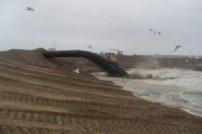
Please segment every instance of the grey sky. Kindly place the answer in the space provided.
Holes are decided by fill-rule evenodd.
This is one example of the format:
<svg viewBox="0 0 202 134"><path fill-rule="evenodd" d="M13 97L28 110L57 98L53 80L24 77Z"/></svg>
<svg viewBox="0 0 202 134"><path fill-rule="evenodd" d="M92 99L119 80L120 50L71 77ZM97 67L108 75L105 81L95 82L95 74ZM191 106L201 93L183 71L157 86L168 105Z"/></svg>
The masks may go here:
<svg viewBox="0 0 202 134"><path fill-rule="evenodd" d="M14 48L19 48L30 49L40 47L48 48L51 47L55 44L57 49L83 49L87 50L89 44L97 51L107 50L111 48L115 48L120 49L128 53L145 54L169 54L178 43L184 47L174 54L198 54L202 55L202 4L201 0L118 0L0 0L0 50L4 50ZM153 28L162 32L162 36L155 36L149 31L149 28ZM36 12L29 12L25 10L27 6L35 7Z"/></svg>

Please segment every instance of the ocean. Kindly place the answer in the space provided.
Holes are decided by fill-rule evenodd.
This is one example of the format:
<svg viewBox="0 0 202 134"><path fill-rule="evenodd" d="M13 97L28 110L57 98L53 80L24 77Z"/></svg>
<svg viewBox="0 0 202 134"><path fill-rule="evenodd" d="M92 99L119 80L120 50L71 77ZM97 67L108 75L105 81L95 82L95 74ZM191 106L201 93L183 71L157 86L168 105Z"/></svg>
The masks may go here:
<svg viewBox="0 0 202 134"><path fill-rule="evenodd" d="M133 92L135 96L137 96L150 101L160 103L167 106L180 108L181 109L192 114L202 117L202 72L189 70L177 69L132 69L127 72L132 76L138 75L144 77L145 77L149 75L152 76L152 79L145 79L123 78L119 78L109 77L103 73L96 73L95 76L103 80L108 80L112 81L117 85L121 86L125 90L127 90Z"/></svg>

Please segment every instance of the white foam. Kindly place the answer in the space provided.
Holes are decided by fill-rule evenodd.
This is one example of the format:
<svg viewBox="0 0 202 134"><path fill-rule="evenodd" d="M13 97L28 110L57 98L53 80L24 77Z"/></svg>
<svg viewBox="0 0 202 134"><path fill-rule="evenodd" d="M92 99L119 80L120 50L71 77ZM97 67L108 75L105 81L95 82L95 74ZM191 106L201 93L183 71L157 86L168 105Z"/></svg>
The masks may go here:
<svg viewBox="0 0 202 134"><path fill-rule="evenodd" d="M153 79L134 79L118 78L108 77L102 74L97 73L96 76L101 79L113 81L116 84L123 87L123 89L127 90L132 91L135 95L148 100L161 103L169 106L176 107L177 107L195 115L202 116L202 72L188 70L176 69L160 69L156 70L148 69L133 69L129 71L129 74L135 74L137 73L141 75L146 76L151 74L155 78Z"/></svg>

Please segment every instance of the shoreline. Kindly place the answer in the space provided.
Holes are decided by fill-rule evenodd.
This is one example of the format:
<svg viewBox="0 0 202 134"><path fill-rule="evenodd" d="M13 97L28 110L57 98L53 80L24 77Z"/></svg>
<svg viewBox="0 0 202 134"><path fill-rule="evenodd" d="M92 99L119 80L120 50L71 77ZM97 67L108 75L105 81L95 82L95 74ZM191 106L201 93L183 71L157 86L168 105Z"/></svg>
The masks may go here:
<svg viewBox="0 0 202 134"><path fill-rule="evenodd" d="M183 100L186 99L183 95L179 95L179 97L178 99L171 101L173 100L167 100L170 102L164 102L164 100L157 100L154 98L162 97L158 95L160 95L165 96L162 94L170 94L169 92L172 92L177 95L175 92L180 92L178 93L183 94L190 91L186 90L188 91L179 91L182 89L173 89L171 88L176 88L173 85L166 85L164 86L168 88L162 89L160 88L163 88L159 85L155 85L157 82L162 83L166 81L175 81L174 77L178 78L175 76L157 76L157 74L156 73L155 79L135 79L131 78L127 79L128 78L122 78L108 77L105 73L101 72L99 73L93 73L94 76L101 80L107 80L112 81L115 85L120 86L121 86L123 90L129 91L133 93L134 95L135 96L148 101L161 104L164 106L167 106L173 108L177 108L186 112L190 114L194 115L198 117L202 117L202 110L200 111L192 107L193 104L189 104L188 101L190 100ZM138 76L144 76L148 75L148 74L147 70L149 71L149 69L141 69L142 70L138 71L139 69L135 69L137 72L142 72L140 71L145 70L144 74L138 74ZM154 69L154 71L163 70L179 70L191 72L195 72L195 71L179 69ZM128 73L132 71L133 69L129 69ZM149 81L150 84L146 87L148 88L145 87ZM152 84L153 82L151 81L156 81L153 86ZM139 84L141 82L144 87ZM130 84L133 84L134 82L134 87ZM152 96L153 93L156 96ZM155 74L153 74L151 73L153 77L154 75ZM190 89L193 93L195 92ZM196 93L199 92L201 91L196 91ZM136 86L139 88L138 90L136 87ZM131 75L135 73L133 71L133 73ZM155 86L152 88L150 87ZM168 89L169 87L170 86L170 89ZM170 97L173 95L171 93L171 96ZM150 72L152 72L151 69ZM176 87L177 88L179 88L180 87ZM198 108L200 106L199 104Z"/></svg>

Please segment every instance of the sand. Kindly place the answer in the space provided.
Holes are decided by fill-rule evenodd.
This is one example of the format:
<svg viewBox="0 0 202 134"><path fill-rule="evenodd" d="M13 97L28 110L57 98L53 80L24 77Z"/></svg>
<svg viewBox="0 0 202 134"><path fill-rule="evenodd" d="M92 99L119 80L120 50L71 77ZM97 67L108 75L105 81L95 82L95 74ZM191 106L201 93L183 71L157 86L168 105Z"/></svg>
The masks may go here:
<svg viewBox="0 0 202 134"><path fill-rule="evenodd" d="M72 69L76 66L71 63L60 63L63 61L57 60L51 60L44 59L39 50L32 51L18 50L9 51L0 53L0 134L200 134L202 129L202 118L196 117L178 109L166 107L159 104L146 101L135 96L130 92L122 89L111 82L99 80L87 72L83 71L78 74L74 73Z"/></svg>

